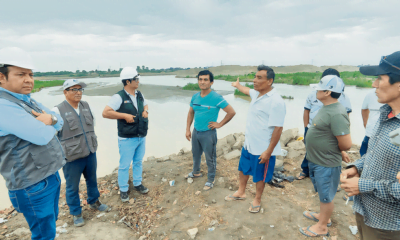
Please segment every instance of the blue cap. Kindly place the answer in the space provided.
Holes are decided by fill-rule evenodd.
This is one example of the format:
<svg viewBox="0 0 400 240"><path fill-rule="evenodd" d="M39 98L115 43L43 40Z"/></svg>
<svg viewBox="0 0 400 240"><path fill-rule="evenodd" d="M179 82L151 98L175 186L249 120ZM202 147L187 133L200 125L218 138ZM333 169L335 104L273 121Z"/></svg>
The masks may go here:
<svg viewBox="0 0 400 240"><path fill-rule="evenodd" d="M390 73L400 75L400 51L398 51L391 54L392 55L384 56L382 57L380 62L379 65L373 66L365 66L359 68L360 72L364 75L374 76L385 75Z"/></svg>
<svg viewBox="0 0 400 240"><path fill-rule="evenodd" d="M326 90L329 91L337 93L343 93L345 85L342 79L334 75L328 75L324 77L323 77L318 84L310 84L311 87L318 91Z"/></svg>

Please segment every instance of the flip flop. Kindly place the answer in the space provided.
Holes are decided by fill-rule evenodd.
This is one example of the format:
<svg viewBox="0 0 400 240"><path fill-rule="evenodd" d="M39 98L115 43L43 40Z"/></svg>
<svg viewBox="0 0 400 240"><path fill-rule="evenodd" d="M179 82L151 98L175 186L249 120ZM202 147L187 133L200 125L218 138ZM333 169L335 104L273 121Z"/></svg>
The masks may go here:
<svg viewBox="0 0 400 240"><path fill-rule="evenodd" d="M244 200L247 198L243 197L245 198L239 197L237 197L233 196L233 194L229 196L227 196L223 199L225 199L225 201L231 201L240 200Z"/></svg>
<svg viewBox="0 0 400 240"><path fill-rule="evenodd" d="M201 172L200 175L197 176L192 173L194 172L191 172L185 176L186 180L188 178L198 178L203 176Z"/></svg>
<svg viewBox="0 0 400 240"><path fill-rule="evenodd" d="M329 232L326 234L318 234L311 231L310 228L312 226L308 226L307 229L307 231L315 235L315 236L310 235L305 232L301 226L300 229L299 229L302 234L308 237L314 237L325 236L329 237L330 236Z"/></svg>
<svg viewBox="0 0 400 240"><path fill-rule="evenodd" d="M307 218L308 219L312 220L316 222L320 222L319 221L313 214L317 212L309 212L309 213L311 217L310 217L305 214L309 211L304 211L303 214L303 216ZM331 222L327 224L327 228L328 227L332 226L332 220Z"/></svg>
<svg viewBox="0 0 400 240"><path fill-rule="evenodd" d="M204 191L208 191L213 188L213 183L209 182L206 182L205 186L203 188Z"/></svg>
<svg viewBox="0 0 400 240"><path fill-rule="evenodd" d="M252 202L251 204L251 210L248 211L251 213L259 213L261 208L261 204L258 206L253 206ZM257 211L253 209L258 208L258 211Z"/></svg>
<svg viewBox="0 0 400 240"><path fill-rule="evenodd" d="M303 172L301 172L297 178L296 176L296 180L303 180L308 177L310 176L308 175L307 175ZM299 178L302 177L304 178Z"/></svg>

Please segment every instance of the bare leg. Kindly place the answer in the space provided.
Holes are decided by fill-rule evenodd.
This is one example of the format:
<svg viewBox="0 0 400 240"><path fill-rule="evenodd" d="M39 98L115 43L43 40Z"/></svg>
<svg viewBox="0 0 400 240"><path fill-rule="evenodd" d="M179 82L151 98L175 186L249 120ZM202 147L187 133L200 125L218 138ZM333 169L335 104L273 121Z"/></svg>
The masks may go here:
<svg viewBox="0 0 400 240"><path fill-rule="evenodd" d="M256 183L256 195L254 199L252 204L255 206L260 206L261 202L262 193L263 193L265 187L265 183L264 181L260 181ZM255 211L258 211L259 209L259 207L258 208L254 208L251 210Z"/></svg>
<svg viewBox="0 0 400 240"><path fill-rule="evenodd" d="M321 201L320 206L319 222L318 223L312 226L311 226L310 230L318 234L325 234L328 232L328 228L327 225L332 214L334 207L334 206L333 202L329 203L322 203ZM307 234L312 235L314 235L313 234L305 230L308 228L303 228L303 229Z"/></svg>
<svg viewBox="0 0 400 240"><path fill-rule="evenodd" d="M234 197L242 197L242 198L246 197L245 191L246 187L249 177L249 175L244 175L242 171L240 171L239 174L239 187L238 191L233 194Z"/></svg>

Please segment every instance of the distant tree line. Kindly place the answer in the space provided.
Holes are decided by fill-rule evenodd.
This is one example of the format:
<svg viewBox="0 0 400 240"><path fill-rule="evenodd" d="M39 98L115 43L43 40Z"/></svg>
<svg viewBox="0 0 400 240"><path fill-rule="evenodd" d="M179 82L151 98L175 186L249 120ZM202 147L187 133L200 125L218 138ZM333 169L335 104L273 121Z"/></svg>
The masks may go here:
<svg viewBox="0 0 400 240"><path fill-rule="evenodd" d="M191 68L179 68L181 67L174 68L174 67L158 69L152 68L154 69L149 69L149 67L147 67L143 65L144 66L137 66L136 70L137 70L138 73L153 73L170 72L174 72L180 70L187 70Z"/></svg>

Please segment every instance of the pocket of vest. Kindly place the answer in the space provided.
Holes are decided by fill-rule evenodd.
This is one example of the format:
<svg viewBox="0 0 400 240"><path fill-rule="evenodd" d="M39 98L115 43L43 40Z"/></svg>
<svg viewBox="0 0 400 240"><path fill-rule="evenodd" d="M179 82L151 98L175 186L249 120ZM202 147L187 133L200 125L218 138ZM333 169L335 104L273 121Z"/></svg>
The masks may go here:
<svg viewBox="0 0 400 240"><path fill-rule="evenodd" d="M52 151L51 149L48 149L48 146L42 146L38 148L33 148L30 152L30 154L33 160L35 166L39 169L40 169L43 167L44 167L50 163L48 163L49 155Z"/></svg>
<svg viewBox="0 0 400 240"><path fill-rule="evenodd" d="M65 144L67 153L65 153L69 156L71 156L77 154L84 152L83 151L80 144L80 139L76 139L76 140L69 141L69 142Z"/></svg>
<svg viewBox="0 0 400 240"><path fill-rule="evenodd" d="M97 140L97 136L93 135L91 136L92 140L94 149L95 148L97 148L98 144Z"/></svg>
<svg viewBox="0 0 400 240"><path fill-rule="evenodd" d="M69 127L71 131L77 129L78 127L78 126L77 122L75 118L71 116L66 116L66 119L68 123Z"/></svg>
<svg viewBox="0 0 400 240"><path fill-rule="evenodd" d="M85 111L84 113L83 111L83 114L85 118L86 124L91 125L93 125L93 119L90 113Z"/></svg>

